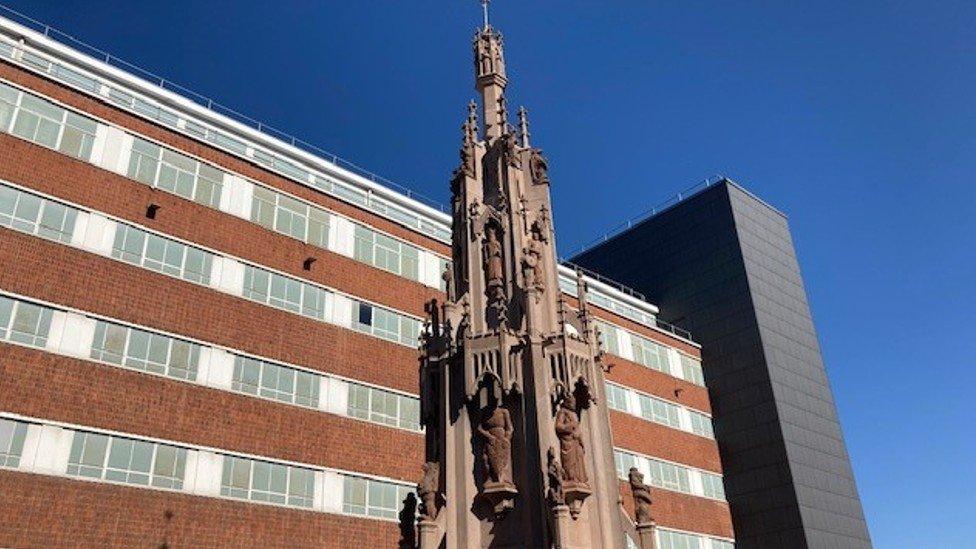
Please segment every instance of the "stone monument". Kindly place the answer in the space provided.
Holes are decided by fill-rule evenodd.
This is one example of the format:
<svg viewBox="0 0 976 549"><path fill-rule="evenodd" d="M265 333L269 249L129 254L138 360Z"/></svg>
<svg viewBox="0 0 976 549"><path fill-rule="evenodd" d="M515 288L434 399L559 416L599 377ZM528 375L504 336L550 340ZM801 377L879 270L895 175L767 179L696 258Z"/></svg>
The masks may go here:
<svg viewBox="0 0 976 549"><path fill-rule="evenodd" d="M585 304L585 281L578 275L578 306L574 311L560 292L551 211L549 165L540 150L530 146L526 112L520 109L518 133L509 123L505 95L507 83L502 36L486 22L474 36L473 53L483 129L479 129L478 105L472 101L462 131L461 162L451 180L453 224L452 263L445 275L447 303L429 302L421 349L421 419L426 430L426 463L421 484L420 546L424 549L505 547L558 548L623 548L632 525L620 506L619 483L615 473L604 383L604 363L595 326Z"/></svg>

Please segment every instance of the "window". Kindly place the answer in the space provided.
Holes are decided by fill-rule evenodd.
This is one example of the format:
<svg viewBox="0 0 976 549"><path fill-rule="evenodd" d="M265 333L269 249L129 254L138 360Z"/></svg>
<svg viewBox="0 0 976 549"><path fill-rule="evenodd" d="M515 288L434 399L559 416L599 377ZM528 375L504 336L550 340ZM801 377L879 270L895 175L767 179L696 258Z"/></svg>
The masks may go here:
<svg viewBox="0 0 976 549"><path fill-rule="evenodd" d="M707 497L724 500L725 496L724 486L722 477L717 475L702 472L701 474L703 487L703 494Z"/></svg>
<svg viewBox="0 0 976 549"><path fill-rule="evenodd" d="M108 436L91 433L77 432L74 436L72 447L70 453L67 474L92 478L102 478L109 440Z"/></svg>
<svg viewBox="0 0 976 549"><path fill-rule="evenodd" d="M331 215L327 212L314 208L309 208L308 231L308 243L320 247L324 249L328 249L329 228Z"/></svg>
<svg viewBox="0 0 976 549"><path fill-rule="evenodd" d="M406 317L391 311L360 302L353 302L352 313L352 327L359 331L372 334L378 337L413 347L417 347L420 328L420 322L415 319Z"/></svg>
<svg viewBox="0 0 976 549"><path fill-rule="evenodd" d="M393 238L373 231L363 226L356 224L354 228L354 258L360 261L413 280L419 280L419 249L413 246L401 242Z"/></svg>
<svg viewBox="0 0 976 549"><path fill-rule="evenodd" d="M63 109L45 100L24 93L21 98L21 107L12 130L13 134L33 142L52 149L56 149L65 112Z"/></svg>
<svg viewBox="0 0 976 549"><path fill-rule="evenodd" d="M269 229L274 229L276 201L276 193L268 189L261 186L255 185L253 199L251 215L251 220Z"/></svg>
<svg viewBox="0 0 976 549"><path fill-rule="evenodd" d="M658 399L643 395L638 395L638 400L640 404L640 409L641 415L644 419L679 429L680 425L678 414L678 407L674 405Z"/></svg>
<svg viewBox="0 0 976 549"><path fill-rule="evenodd" d="M700 413L692 411L689 411L692 432L701 436L710 438L714 438L713 425L710 417Z"/></svg>
<svg viewBox="0 0 976 549"><path fill-rule="evenodd" d="M37 233L39 236L60 242L70 243L72 237L77 211L64 205L47 200L45 200Z"/></svg>
<svg viewBox="0 0 976 549"><path fill-rule="evenodd" d="M308 207L299 201L283 195L278 195L278 205L277 214L275 222L275 230L303 241L306 239L306 234L308 222Z"/></svg>
<svg viewBox="0 0 976 549"><path fill-rule="evenodd" d="M606 386L606 390L608 405L611 409L625 412L628 410L627 401L627 397L628 391L622 387L608 383Z"/></svg>
<svg viewBox="0 0 976 549"><path fill-rule="evenodd" d="M399 485L391 483L357 477L345 476L343 480L343 511L350 514L363 515L391 519L396 519L403 502L412 491L409 487Z"/></svg>
<svg viewBox="0 0 976 549"><path fill-rule="evenodd" d="M127 174L131 178L213 208L218 208L223 185L224 172L216 167L203 163L181 153L160 146L143 139L135 137Z"/></svg>
<svg viewBox="0 0 976 549"><path fill-rule="evenodd" d="M419 399L353 383L349 383L348 407L347 412L350 416L405 429L419 431Z"/></svg>
<svg viewBox="0 0 976 549"><path fill-rule="evenodd" d="M243 499L309 508L313 506L314 492L314 471L299 467L229 456L224 456L221 487L221 495Z"/></svg>
<svg viewBox="0 0 976 549"><path fill-rule="evenodd" d="M186 449L163 444L85 432L75 432L69 458L68 475L92 478L137 485L157 487L182 490L186 459Z"/></svg>
<svg viewBox="0 0 976 549"><path fill-rule="evenodd" d="M655 460L650 460L651 481L653 485L668 489L686 493L690 493L690 479L688 469L668 463Z"/></svg>
<svg viewBox="0 0 976 549"><path fill-rule="evenodd" d="M5 132L9 130L10 123L13 117L15 111L19 93L16 89L0 82L0 130Z"/></svg>
<svg viewBox="0 0 976 549"><path fill-rule="evenodd" d="M149 185L154 184L159 166L160 147L150 142L139 138L135 138L133 144L127 173L128 177Z"/></svg>
<svg viewBox="0 0 976 549"><path fill-rule="evenodd" d="M704 386L704 380L702 368L700 361L682 353L679 353L680 359L680 363L682 370L682 377L686 380L697 385Z"/></svg>
<svg viewBox="0 0 976 549"><path fill-rule="evenodd" d="M694 535L664 530L658 530L659 542L660 549L707 549L702 547L703 538Z"/></svg>
<svg viewBox="0 0 976 549"><path fill-rule="evenodd" d="M0 467L17 467L19 466L27 430L27 424L20 422L4 419L0 419Z"/></svg>
<svg viewBox="0 0 976 549"><path fill-rule="evenodd" d="M77 214L77 210L56 202L4 185L0 184L0 224L29 234L33 234L59 242L70 243Z"/></svg>
<svg viewBox="0 0 976 549"><path fill-rule="evenodd" d="M146 442L127 439L116 439L112 442L106 466L105 479L133 484L148 485L153 455L153 444Z"/></svg>
<svg viewBox="0 0 976 549"><path fill-rule="evenodd" d="M197 185L194 193L193 200L199 203L215 208L219 207L223 184L224 176L224 172L208 164L199 163L199 168Z"/></svg>
<svg viewBox="0 0 976 549"><path fill-rule="evenodd" d="M358 260L372 265L374 260L374 233L362 226L358 224L354 226L354 258Z"/></svg>
<svg viewBox="0 0 976 549"><path fill-rule="evenodd" d="M631 333L633 354L636 362L648 367L665 373L669 373L668 361L666 348L649 340Z"/></svg>
<svg viewBox="0 0 976 549"><path fill-rule="evenodd" d="M616 328L608 324L598 321L597 324L599 331L600 339L604 349L608 353L620 356L620 349L617 331Z"/></svg>
<svg viewBox="0 0 976 549"><path fill-rule="evenodd" d="M375 234L375 266L388 271L396 273L400 273L400 246L398 242L393 239L381 234Z"/></svg>
<svg viewBox="0 0 976 549"><path fill-rule="evenodd" d="M301 305L302 283L297 280L271 273L270 276L270 285L269 304L275 307L298 313L301 309Z"/></svg>
<svg viewBox="0 0 976 549"><path fill-rule="evenodd" d="M326 302L329 292L320 288L305 283L302 287L302 307L301 314L319 320L323 321L327 320L326 315Z"/></svg>
<svg viewBox="0 0 976 549"><path fill-rule="evenodd" d="M234 375L231 389L279 401L293 403L308 407L317 407L320 394L320 376L311 373L269 363L255 359L238 356L235 358Z"/></svg>
<svg viewBox="0 0 976 549"><path fill-rule="evenodd" d="M13 300L5 297L0 297L0 336L10 341L36 347L44 347L47 342L53 312L51 309L26 302Z"/></svg>
<svg viewBox="0 0 976 549"><path fill-rule="evenodd" d="M71 112L66 112L65 123L61 140L58 150L70 156L87 160L91 155L92 148L95 138L97 123L93 120L78 115Z"/></svg>
<svg viewBox="0 0 976 549"><path fill-rule="evenodd" d="M618 477L625 480L629 478L629 472L632 467L637 467L638 459L635 455L617 450L614 450L614 461L616 470Z"/></svg>
<svg viewBox="0 0 976 549"><path fill-rule="evenodd" d="M91 358L117 364L121 364L125 354L125 348L128 335L128 328L121 326L100 321L96 325L95 335L93 342Z"/></svg>
<svg viewBox="0 0 976 549"><path fill-rule="evenodd" d="M249 266L245 266L245 280L243 293L244 297L258 301L263 303L267 303L269 294L270 276L269 272Z"/></svg>
<svg viewBox="0 0 976 549"><path fill-rule="evenodd" d="M93 359L126 366L144 371L153 372L179 379L196 379L199 360L200 346L183 340L126 327L102 321L97 321L91 354Z"/></svg>

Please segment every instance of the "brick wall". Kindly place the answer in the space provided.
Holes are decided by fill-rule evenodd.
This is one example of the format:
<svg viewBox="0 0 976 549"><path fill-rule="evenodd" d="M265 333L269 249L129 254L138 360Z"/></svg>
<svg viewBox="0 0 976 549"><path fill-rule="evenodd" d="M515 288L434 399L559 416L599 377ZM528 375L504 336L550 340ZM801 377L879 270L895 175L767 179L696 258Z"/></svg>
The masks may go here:
<svg viewBox="0 0 976 549"><path fill-rule="evenodd" d="M12 345L0 344L0 411L409 480L419 476L423 440L419 434ZM0 289L194 338L322 371L416 393L418 356L415 350L69 247L0 228ZM3 496L0 546L160 546L164 539L170 546L346 547L353 538L362 547L394 547L399 539L396 524L173 493L0 471L0 492ZM0 135L0 178L205 246L419 316L425 301L443 294L420 284L278 234L241 219L147 187L110 172L10 136ZM92 114L435 251L449 255L449 247L368 212L306 188L249 163L0 62L0 76ZM719 470L714 442L623 414L611 414L616 443L636 451L715 471ZM655 491L655 514L661 526L731 536L728 508L724 503L666 491ZM616 357L608 357L614 366L607 379L708 412L707 390ZM595 307L596 314L632 331L700 357L699 348ZM162 206L154 221L144 218L149 202ZM309 256L319 258L310 271L302 270L302 262Z"/></svg>
<svg viewBox="0 0 976 549"><path fill-rule="evenodd" d="M15 548L66 547L143 547L155 549L172 548L248 547L273 548L313 547L318 548L348 548L350 540L356 540L358 548L396 547L400 538L398 525L394 523L161 491L34 475L10 471L0 471L0 492L3 496L2 520L0 528L0 546Z"/></svg>

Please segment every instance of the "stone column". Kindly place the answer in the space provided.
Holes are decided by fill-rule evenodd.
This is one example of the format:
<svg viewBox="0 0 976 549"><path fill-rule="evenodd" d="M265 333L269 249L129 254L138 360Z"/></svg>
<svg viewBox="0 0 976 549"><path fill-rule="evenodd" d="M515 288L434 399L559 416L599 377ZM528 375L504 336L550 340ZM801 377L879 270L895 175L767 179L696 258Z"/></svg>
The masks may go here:
<svg viewBox="0 0 976 549"><path fill-rule="evenodd" d="M553 540L555 549L570 549L570 526L572 521L569 508L566 504L552 506L552 512L554 531Z"/></svg>
<svg viewBox="0 0 976 549"><path fill-rule="evenodd" d="M638 541L640 549L655 549L655 537L656 523L652 521L651 522L643 523L636 525L636 529L638 537Z"/></svg>
<svg viewBox="0 0 976 549"><path fill-rule="evenodd" d="M424 519L420 521L418 525L419 537L419 549L437 549L440 544L440 539L438 526L436 522Z"/></svg>

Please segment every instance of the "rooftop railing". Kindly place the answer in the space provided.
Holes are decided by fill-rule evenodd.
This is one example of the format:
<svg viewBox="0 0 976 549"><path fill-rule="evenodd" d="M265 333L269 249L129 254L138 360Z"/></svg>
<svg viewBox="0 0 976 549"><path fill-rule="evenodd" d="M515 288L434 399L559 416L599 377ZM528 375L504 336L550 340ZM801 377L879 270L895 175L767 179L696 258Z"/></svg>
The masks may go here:
<svg viewBox="0 0 976 549"><path fill-rule="evenodd" d="M670 197L661 203L607 230L602 236L582 244L573 252L571 258L575 258L592 248L609 240L648 219L676 205L685 199L702 191L715 184L728 178L720 174L705 179Z"/></svg>
<svg viewBox="0 0 976 549"><path fill-rule="evenodd" d="M441 203L376 174L336 155L278 129L223 105L205 96L89 44L62 31L1 4L0 16L5 17L104 63L132 74L159 88L176 94L217 114L224 116L321 158L333 164L443 212L448 211ZM561 259L561 263L626 295L646 303L646 297L641 293L601 274ZM678 194L674 199L639 216L614 229L618 233L671 205L680 201L682 196L706 187L722 178L718 177L713 180L708 180ZM691 341L691 333L655 318L653 322L661 329ZM580 250L609 238L609 233L604 237L584 246Z"/></svg>
<svg viewBox="0 0 976 549"><path fill-rule="evenodd" d="M114 67L127 71L163 89L177 94L205 108L274 137L292 146L318 156L340 167L376 183L396 190L408 197L443 212L448 211L444 204L372 172L354 163L265 123L223 105L209 97L174 82L89 44L66 33L4 5L0 4L0 14L16 22Z"/></svg>

